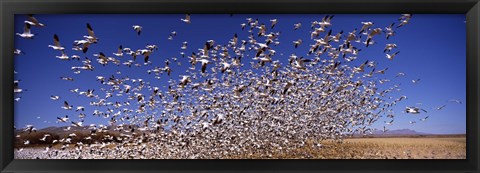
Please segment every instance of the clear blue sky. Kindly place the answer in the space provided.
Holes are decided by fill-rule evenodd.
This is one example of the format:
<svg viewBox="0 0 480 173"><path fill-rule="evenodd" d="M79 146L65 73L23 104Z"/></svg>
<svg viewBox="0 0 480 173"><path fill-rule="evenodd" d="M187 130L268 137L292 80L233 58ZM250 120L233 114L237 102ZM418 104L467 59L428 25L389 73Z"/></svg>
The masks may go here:
<svg viewBox="0 0 480 173"><path fill-rule="evenodd" d="M31 123L38 128L51 126L64 125L55 123L56 117L68 115L75 121L79 112L62 110L64 99L74 106L85 105L87 117L84 124L97 123L107 124L104 119L91 116L95 108L88 105L91 99L73 94L68 89L79 88L81 92L90 89L96 89L95 93L105 96L99 89L101 85L96 79L96 75L109 76L119 70L123 72L119 77L142 78L159 87L165 86L169 78L177 79L189 67L188 58L181 58L180 54L181 50L188 56L204 45L206 40L212 39L223 45L237 33L240 40L248 40L248 30L241 31L240 23L246 23L246 17L258 18L260 22L270 26L270 19L277 18L278 22L272 32L282 32L278 40L282 43L274 49L278 52L275 58L286 64L289 55L293 53L304 56L313 42L310 38L310 23L315 20L321 20L325 14L267 15L244 14L231 16L226 14L214 15L192 14L192 24L186 24L180 20L185 14L153 15L35 15L36 19L48 26L42 28L32 27L32 33L37 34L32 41L15 36L15 47L27 53L15 57L15 70L19 73L14 77L21 80L20 87L29 90L20 95L22 100L15 103L15 124L17 129ZM442 134L451 133L465 133L466 129L466 31L464 15L437 15L415 14L409 24L396 30L396 35L386 40L383 35L376 39L376 43L367 49L362 45L356 46L362 49L358 58L358 64L368 59L378 62L378 69L389 68L383 78L393 78L399 72L404 72L406 76L391 81L401 84L402 91L392 94L395 98L405 94L409 99L396 105L394 126L387 126L391 129L411 129L422 132ZM159 50L153 53L150 58L154 65L132 68L110 65L105 68L98 64L93 55L102 52L111 57L120 44L135 50L144 48L148 44L155 44L159 46ZM355 28L361 29L361 22L368 21L374 22L376 27L385 27L394 22L398 23L399 14L377 15L336 14L333 19L331 28L335 34L342 30L346 33L350 32ZM80 74L74 74L69 67L82 65L81 61L64 61L54 58L61 53L48 47L53 41L53 34L59 35L61 44L66 47L66 52L69 56L76 55L93 60L94 72L84 71ZM92 45L86 54L71 50L73 41L82 39L87 33L85 23L90 23L100 40L98 44ZM148 75L146 71L156 66L164 68L164 61L171 57L178 57L183 66L172 63L173 72L170 78L164 73L161 80L154 79L154 75ZM401 53L392 61L387 60L383 51L386 43L396 43ZM406 106L413 105L424 108L429 112L415 115L402 113ZM15 33L23 31L25 15L15 15ZM132 25L141 25L144 29L139 37L133 30ZM304 41L298 49L294 49L292 42L300 38ZM76 78L74 82L59 80L60 75ZM299 22L303 23L301 29L293 32L293 25ZM177 31L177 36L172 40L167 39L171 31ZM183 41L188 41L188 49L180 50ZM57 101L50 100L50 95L57 95L62 98ZM462 105L447 101L451 99L460 99ZM443 110L437 111L432 108L447 104ZM374 127L383 128L383 118ZM419 84L413 85L411 79L421 79ZM127 55L119 59L123 62L132 58ZM426 116L430 116L427 121L422 122L418 120ZM414 126L408 121L418 121ZM144 61L141 56L137 61Z"/></svg>

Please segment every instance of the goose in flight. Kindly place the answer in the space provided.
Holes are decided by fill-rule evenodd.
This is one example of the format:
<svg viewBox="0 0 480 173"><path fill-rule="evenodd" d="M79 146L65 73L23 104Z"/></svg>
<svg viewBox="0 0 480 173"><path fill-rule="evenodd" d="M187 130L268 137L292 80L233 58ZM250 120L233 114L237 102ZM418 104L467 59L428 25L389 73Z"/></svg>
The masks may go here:
<svg viewBox="0 0 480 173"><path fill-rule="evenodd" d="M301 23L297 23L295 24L294 25L294 30L296 30L300 28L302 24Z"/></svg>
<svg viewBox="0 0 480 173"><path fill-rule="evenodd" d="M393 60L394 57L399 53L401 52L399 51L396 52L392 54L386 54L387 59L392 60Z"/></svg>
<svg viewBox="0 0 480 173"><path fill-rule="evenodd" d="M399 72L395 77L405 76L405 73Z"/></svg>
<svg viewBox="0 0 480 173"><path fill-rule="evenodd" d="M74 81L74 79L70 77L59 77L63 80L72 81Z"/></svg>
<svg viewBox="0 0 480 173"><path fill-rule="evenodd" d="M44 136L40 139L38 140L42 141L46 141L47 137L50 137L52 135L48 134L44 134Z"/></svg>
<svg viewBox="0 0 480 173"><path fill-rule="evenodd" d="M428 116L425 117L419 120L421 121L425 121L430 117Z"/></svg>
<svg viewBox="0 0 480 173"><path fill-rule="evenodd" d="M375 73L385 74L385 71L389 69L387 68L380 70Z"/></svg>
<svg viewBox="0 0 480 173"><path fill-rule="evenodd" d="M384 31L383 31L386 35L387 40L392 36L396 35L395 34L395 30L394 32L393 27L395 23L393 23L384 29L386 30Z"/></svg>
<svg viewBox="0 0 480 173"><path fill-rule="evenodd" d="M76 127L83 127L83 121L76 122L72 121L71 120L72 125Z"/></svg>
<svg viewBox="0 0 480 173"><path fill-rule="evenodd" d="M134 30L135 32L136 30L138 37L141 33L141 31L143 27L138 25L134 25L132 26Z"/></svg>
<svg viewBox="0 0 480 173"><path fill-rule="evenodd" d="M57 122L63 122L64 123L68 121L69 119L68 115L64 116L66 117L57 117Z"/></svg>
<svg viewBox="0 0 480 173"><path fill-rule="evenodd" d="M55 50L59 50L61 51L65 49L65 48L60 45L59 38L57 34L54 34L54 45L48 45L48 47L50 47L54 49Z"/></svg>
<svg viewBox="0 0 480 173"><path fill-rule="evenodd" d="M392 119L392 120L388 122L384 121L386 125L393 125L394 119Z"/></svg>
<svg viewBox="0 0 480 173"><path fill-rule="evenodd" d="M402 21L401 22L397 27L398 28L403 26L407 24L408 24L409 21L413 15L411 14L402 14L402 15L398 20Z"/></svg>
<svg viewBox="0 0 480 173"><path fill-rule="evenodd" d="M243 31L244 29L245 28L247 24L246 23L241 23L243 24L240 24Z"/></svg>
<svg viewBox="0 0 480 173"><path fill-rule="evenodd" d="M462 103L460 100L456 99L452 99L448 101L453 102L455 102L459 104L463 104Z"/></svg>
<svg viewBox="0 0 480 173"><path fill-rule="evenodd" d="M331 26L331 19L335 16L333 15L330 16L329 15L325 16L323 19L322 17L322 21L318 23L321 27L324 27Z"/></svg>
<svg viewBox="0 0 480 173"><path fill-rule="evenodd" d="M31 25L27 23L25 23L24 30L24 32L22 33L16 33L16 35L20 36L20 37L28 39L32 39L35 35L36 34L32 34L30 29L31 27Z"/></svg>
<svg viewBox="0 0 480 173"><path fill-rule="evenodd" d="M75 51L76 50L80 50L84 53L86 53L87 52L89 47L92 42L91 42L88 40L76 40L75 39L74 44L76 47ZM82 45L82 47L80 47L78 46Z"/></svg>
<svg viewBox="0 0 480 173"><path fill-rule="evenodd" d="M369 61L367 60L366 62L362 64L358 67L354 67L353 70L355 72L364 72L364 68L366 64L367 65Z"/></svg>
<svg viewBox="0 0 480 173"><path fill-rule="evenodd" d="M368 34L366 42L366 47L367 47L371 44L369 43L373 44L374 43L372 39L373 39L373 36L381 34L382 30L381 28L374 28L376 29L370 30L372 31Z"/></svg>
<svg viewBox="0 0 480 173"><path fill-rule="evenodd" d="M181 19L181 21L182 21L189 24L191 23L190 14L186 14L185 17L185 19Z"/></svg>
<svg viewBox="0 0 480 173"><path fill-rule="evenodd" d="M444 108L445 107L447 106L445 105L443 105L434 109L439 110L440 110Z"/></svg>
<svg viewBox="0 0 480 173"><path fill-rule="evenodd" d="M81 111L79 110L84 111L85 111L85 107L83 106L77 106L76 111Z"/></svg>
<svg viewBox="0 0 480 173"><path fill-rule="evenodd" d="M61 98L58 96L53 96L53 94L50 98L50 99L55 100L57 100Z"/></svg>
<svg viewBox="0 0 480 173"><path fill-rule="evenodd" d="M27 54L25 52L19 49L15 49L14 51L14 55L16 55Z"/></svg>
<svg viewBox="0 0 480 173"><path fill-rule="evenodd" d="M386 51L390 52L393 48L397 48L397 45L395 44L386 44L386 46L384 50L384 53L388 52Z"/></svg>
<svg viewBox="0 0 480 173"><path fill-rule="evenodd" d="M374 23L372 22L361 22L362 26L363 25L360 31L359 30L359 34L360 34L364 31L368 30L370 27L374 25Z"/></svg>
<svg viewBox="0 0 480 173"><path fill-rule="evenodd" d="M123 55L123 50L122 45L120 45L117 51L117 53L113 53L114 55L118 57L122 57Z"/></svg>
<svg viewBox="0 0 480 173"><path fill-rule="evenodd" d="M196 61L199 62L202 64L202 70L201 68L202 73L205 73L207 67L207 63L208 64L212 63L208 60L206 59L200 59Z"/></svg>
<svg viewBox="0 0 480 173"><path fill-rule="evenodd" d="M420 81L420 79L415 79L417 80L412 80L412 83L415 84L419 83Z"/></svg>
<svg viewBox="0 0 480 173"><path fill-rule="evenodd" d="M44 27L45 25L39 22L33 15L34 14L28 14L27 17L28 15L28 20L24 21L26 23L30 24L32 26Z"/></svg>
<svg viewBox="0 0 480 173"><path fill-rule="evenodd" d="M55 57L61 60L70 60L69 56L66 54L64 50L61 51L62 55L61 56L57 56Z"/></svg>
<svg viewBox="0 0 480 173"><path fill-rule="evenodd" d="M186 41L182 42L181 50L182 48L183 50L187 49L188 42Z"/></svg>
<svg viewBox="0 0 480 173"><path fill-rule="evenodd" d="M66 110L72 110L73 106L68 104L68 102L66 101L64 101L64 106L60 107Z"/></svg>
<svg viewBox="0 0 480 173"><path fill-rule="evenodd" d="M83 36L86 38L87 38L88 41L92 43L97 43L99 39L95 36L93 29L89 23L87 23L87 30L89 35L87 36Z"/></svg>
<svg viewBox="0 0 480 173"><path fill-rule="evenodd" d="M406 107L405 112L407 113L414 114L418 114L420 113L420 109L421 110L426 113L427 113L427 111L423 109L415 107Z"/></svg>
<svg viewBox="0 0 480 173"><path fill-rule="evenodd" d="M147 63L148 63L149 57L152 52L151 50L145 49L141 49L143 50L138 50L139 53L144 56L144 62Z"/></svg>
<svg viewBox="0 0 480 173"><path fill-rule="evenodd" d="M296 40L298 41L293 41L295 48L297 48L302 42L302 40L300 39Z"/></svg>
<svg viewBox="0 0 480 173"><path fill-rule="evenodd" d="M273 29L277 23L279 21L276 19L272 19L269 21L273 22L271 24L271 29Z"/></svg>

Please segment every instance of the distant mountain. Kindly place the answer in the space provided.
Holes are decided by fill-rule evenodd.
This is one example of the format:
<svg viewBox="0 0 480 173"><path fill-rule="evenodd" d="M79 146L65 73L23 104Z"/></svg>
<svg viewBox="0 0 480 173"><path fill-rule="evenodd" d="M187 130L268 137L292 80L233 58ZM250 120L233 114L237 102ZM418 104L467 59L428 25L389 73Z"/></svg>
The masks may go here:
<svg viewBox="0 0 480 173"><path fill-rule="evenodd" d="M385 132L384 132L381 130L376 130L371 134L367 133L366 137L390 137L407 136L414 136L431 135L435 135L433 134L421 132L418 132L414 130L410 129L398 129L396 130L389 130ZM352 136L356 137L360 137L364 135L359 134L355 134Z"/></svg>
<svg viewBox="0 0 480 173"><path fill-rule="evenodd" d="M381 130L377 130L372 133L375 135L432 135L428 133L418 132L414 130L408 129L398 129L396 130L389 130L385 132L384 132Z"/></svg>

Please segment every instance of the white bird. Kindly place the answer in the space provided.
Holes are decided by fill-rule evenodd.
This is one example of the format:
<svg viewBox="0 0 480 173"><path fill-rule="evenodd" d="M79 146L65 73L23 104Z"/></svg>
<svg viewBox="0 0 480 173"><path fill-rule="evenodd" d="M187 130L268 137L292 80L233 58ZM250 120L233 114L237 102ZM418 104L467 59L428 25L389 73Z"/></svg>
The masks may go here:
<svg viewBox="0 0 480 173"><path fill-rule="evenodd" d="M439 110L440 110L444 108L445 107L447 106L445 105L443 105L434 109Z"/></svg>
<svg viewBox="0 0 480 173"><path fill-rule="evenodd" d="M423 111L426 113L427 113L427 111L423 109L415 107L406 107L405 111L406 113L415 114L419 114L421 109Z"/></svg>
<svg viewBox="0 0 480 173"><path fill-rule="evenodd" d="M33 15L34 14L28 14L27 17L28 15L28 20L24 21L26 23L30 24L32 26L44 27L45 25L39 22Z"/></svg>
<svg viewBox="0 0 480 173"><path fill-rule="evenodd" d="M138 25L134 25L132 26L133 28L137 33L137 35L140 35L141 31L143 27Z"/></svg>
<svg viewBox="0 0 480 173"><path fill-rule="evenodd" d="M425 117L419 120L421 121L425 121L430 117L428 116Z"/></svg>
<svg viewBox="0 0 480 173"><path fill-rule="evenodd" d="M368 29L375 24L372 22L361 22L362 26L363 25L360 31L359 32L359 33L363 33L362 32L367 30Z"/></svg>
<svg viewBox="0 0 480 173"><path fill-rule="evenodd" d="M273 22L271 24L271 29L273 29L277 23L279 21L276 19L272 19L269 21Z"/></svg>
<svg viewBox="0 0 480 173"><path fill-rule="evenodd" d="M70 77L59 77L63 80L72 81L74 81L74 79Z"/></svg>
<svg viewBox="0 0 480 173"><path fill-rule="evenodd" d="M23 38L32 39L35 35L36 34L32 34L30 29L31 27L31 25L27 23L25 23L24 30L24 32L22 33L17 33L15 34Z"/></svg>
<svg viewBox="0 0 480 173"><path fill-rule="evenodd" d="M298 41L293 41L295 48L297 48L302 42L302 40L300 39L296 40Z"/></svg>
<svg viewBox="0 0 480 173"><path fill-rule="evenodd" d="M393 60L394 57L399 53L401 52L399 51L396 52L392 54L386 54L387 59L392 60Z"/></svg>
<svg viewBox="0 0 480 173"><path fill-rule="evenodd" d="M70 60L69 56L62 50L61 53L62 51L62 55L61 56L57 56L55 57L61 60Z"/></svg>
<svg viewBox="0 0 480 173"><path fill-rule="evenodd" d="M187 49L187 46L188 42L186 41L185 40L182 44L181 49Z"/></svg>
<svg viewBox="0 0 480 173"><path fill-rule="evenodd" d="M53 94L50 98L50 99L55 100L57 100L61 98L58 96L53 96Z"/></svg>
<svg viewBox="0 0 480 173"><path fill-rule="evenodd" d="M19 49L15 49L14 51L14 55L18 55L25 54L25 52Z"/></svg>
<svg viewBox="0 0 480 173"><path fill-rule="evenodd" d="M186 14L185 17L185 19L180 19L184 22L187 23L191 23L190 16L190 14Z"/></svg>
<svg viewBox="0 0 480 173"><path fill-rule="evenodd" d="M81 111L79 110L84 111L85 109L85 107L83 106L77 106L76 111Z"/></svg>
<svg viewBox="0 0 480 173"><path fill-rule="evenodd" d="M95 36L93 29L89 23L87 23L87 30L89 35L88 36L84 36L84 38L88 38L86 39L91 43L97 43L99 39Z"/></svg>
<svg viewBox="0 0 480 173"><path fill-rule="evenodd" d="M69 119L68 115L64 116L66 117L57 117L57 122L67 122Z"/></svg>
<svg viewBox="0 0 480 173"><path fill-rule="evenodd" d="M457 99L452 99L448 101L453 102L455 102L459 104L463 103L459 100Z"/></svg>
<svg viewBox="0 0 480 173"><path fill-rule="evenodd" d="M420 79L415 79L417 80L412 80L412 83L415 84L419 83Z"/></svg>
<svg viewBox="0 0 480 173"><path fill-rule="evenodd" d="M246 25L247 24L243 23L242 22L241 27L243 31L244 29L246 26Z"/></svg>
<svg viewBox="0 0 480 173"><path fill-rule="evenodd" d="M70 110L74 107L71 105L69 105L67 101L64 101L64 106L60 107L66 110Z"/></svg>
<svg viewBox="0 0 480 173"><path fill-rule="evenodd" d="M83 121L75 122L73 121L71 122L73 126L78 127L83 127Z"/></svg>
<svg viewBox="0 0 480 173"><path fill-rule="evenodd" d="M395 44L386 44L386 46L384 50L384 53L388 51L389 53L393 48L397 48L397 45Z"/></svg>
<svg viewBox="0 0 480 173"><path fill-rule="evenodd" d="M409 21L413 15L411 14L402 14L402 15L398 20L402 21L401 22L397 27L398 28L403 26L407 24L408 24Z"/></svg>
<svg viewBox="0 0 480 173"><path fill-rule="evenodd" d="M208 60L206 59L201 59L196 61L199 62L202 64L202 70L201 68L202 73L205 73L207 67L207 63L208 64L212 63Z"/></svg>
<svg viewBox="0 0 480 173"><path fill-rule="evenodd" d="M122 45L120 45L116 53L113 53L114 55L118 57L122 57L123 56L123 52Z"/></svg>
<svg viewBox="0 0 480 173"><path fill-rule="evenodd" d="M294 30L296 30L300 28L302 24L301 23L297 23L295 24L294 25Z"/></svg>
<svg viewBox="0 0 480 173"><path fill-rule="evenodd" d="M59 43L59 38L57 34L54 34L54 45L48 45L48 47L50 47L54 49L54 50L58 50L63 51L65 48L61 46L60 41Z"/></svg>

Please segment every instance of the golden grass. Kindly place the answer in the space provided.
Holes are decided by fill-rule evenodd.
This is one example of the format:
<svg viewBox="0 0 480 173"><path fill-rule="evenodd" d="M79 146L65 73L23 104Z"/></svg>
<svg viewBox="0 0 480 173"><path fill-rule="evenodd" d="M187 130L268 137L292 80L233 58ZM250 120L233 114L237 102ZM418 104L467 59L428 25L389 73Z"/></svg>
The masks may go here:
<svg viewBox="0 0 480 173"><path fill-rule="evenodd" d="M274 151L268 159L302 159L306 158L313 159L466 159L466 137L438 138L400 138L363 138L345 139L342 143L331 141L323 141L321 147L315 147L310 142L303 147L288 153L280 150ZM244 158L253 159L266 159L264 154L263 155L254 155L256 154L248 156L236 156L231 158L236 159L240 159Z"/></svg>

